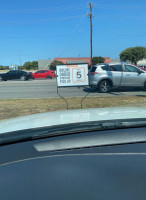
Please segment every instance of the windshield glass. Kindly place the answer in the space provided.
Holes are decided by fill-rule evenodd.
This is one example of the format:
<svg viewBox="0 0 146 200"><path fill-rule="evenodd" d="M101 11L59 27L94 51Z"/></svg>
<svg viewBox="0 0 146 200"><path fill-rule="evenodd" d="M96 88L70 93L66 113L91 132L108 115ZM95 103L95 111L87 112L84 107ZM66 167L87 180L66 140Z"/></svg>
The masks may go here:
<svg viewBox="0 0 146 200"><path fill-rule="evenodd" d="M75 1L56 0L52 1L42 0L9 1L5 0L1 4L0 14L1 18L0 23L1 28L0 39L1 43L0 82L0 128L7 127L14 127L10 130L23 129L64 124L81 122L94 121L94 115L96 120L121 119L120 116L123 112L120 108L124 107L124 114L123 118L143 118L146 104L146 68L145 25L145 10L146 2L142 1L140 5L137 1L118 1L113 1L112 4L107 0L103 1ZM138 114L136 107L142 107ZM133 111L128 111L129 107L132 107ZM22 120L25 124L24 128L21 124ZM1 134L3 133L3 129L1 129Z"/></svg>

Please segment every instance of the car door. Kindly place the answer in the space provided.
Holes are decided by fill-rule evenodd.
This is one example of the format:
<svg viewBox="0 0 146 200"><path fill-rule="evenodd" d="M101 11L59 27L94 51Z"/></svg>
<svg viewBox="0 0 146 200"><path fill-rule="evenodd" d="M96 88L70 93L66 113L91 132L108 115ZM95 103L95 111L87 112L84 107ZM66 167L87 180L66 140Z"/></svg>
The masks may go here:
<svg viewBox="0 0 146 200"><path fill-rule="evenodd" d="M145 81L146 81L146 73L144 73L144 71L140 69L135 66L127 64L125 64L124 67L123 77L124 77L125 86L143 86Z"/></svg>
<svg viewBox="0 0 146 200"><path fill-rule="evenodd" d="M18 73L17 78L20 79L23 75L23 77L28 78L29 74L28 72L24 71L18 71Z"/></svg>
<svg viewBox="0 0 146 200"><path fill-rule="evenodd" d="M10 71L6 73L8 74L6 76L7 80L12 80L17 79L17 74L18 76L17 71Z"/></svg>
<svg viewBox="0 0 146 200"><path fill-rule="evenodd" d="M47 74L47 71L43 70L45 71L42 71L41 76L41 78L46 78Z"/></svg>
<svg viewBox="0 0 146 200"><path fill-rule="evenodd" d="M47 70L45 76L45 78L49 77L53 77L52 71L51 70Z"/></svg>
<svg viewBox="0 0 146 200"><path fill-rule="evenodd" d="M41 78L42 74L41 72L43 71L37 71L35 74L35 78Z"/></svg>
<svg viewBox="0 0 146 200"><path fill-rule="evenodd" d="M108 75L112 81L113 82L113 86L119 87L124 85L123 78L123 68L122 64L116 64L118 65L115 64L113 65L109 65L109 69L107 73L108 73Z"/></svg>

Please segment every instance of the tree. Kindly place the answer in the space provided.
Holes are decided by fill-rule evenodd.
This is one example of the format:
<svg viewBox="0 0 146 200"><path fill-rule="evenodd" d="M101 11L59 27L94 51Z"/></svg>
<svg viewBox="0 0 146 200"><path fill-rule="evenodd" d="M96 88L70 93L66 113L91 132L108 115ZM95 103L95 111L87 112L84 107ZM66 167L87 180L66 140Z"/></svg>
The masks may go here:
<svg viewBox="0 0 146 200"><path fill-rule="evenodd" d="M0 65L0 70L9 70L9 66L4 66Z"/></svg>
<svg viewBox="0 0 146 200"><path fill-rule="evenodd" d="M93 57L92 60L92 64L95 65L100 63L104 63L105 59L103 57L99 56L100 57Z"/></svg>
<svg viewBox="0 0 146 200"><path fill-rule="evenodd" d="M32 61L32 66L34 69L38 69L38 61Z"/></svg>
<svg viewBox="0 0 146 200"><path fill-rule="evenodd" d="M128 48L124 50L120 53L120 57L121 61L129 61L134 64L137 65L137 63L140 59L141 60L146 57L146 48L144 47L131 47L129 48Z"/></svg>
<svg viewBox="0 0 146 200"><path fill-rule="evenodd" d="M25 62L22 68L23 69L24 69L28 70L33 69L37 70L38 68L38 61L31 61L33 62L27 61L29 62Z"/></svg>
<svg viewBox="0 0 146 200"><path fill-rule="evenodd" d="M60 65L64 64L64 63L60 61L55 60L51 62L53 63L50 64L50 69L53 70L57 71L56 70L56 65Z"/></svg>

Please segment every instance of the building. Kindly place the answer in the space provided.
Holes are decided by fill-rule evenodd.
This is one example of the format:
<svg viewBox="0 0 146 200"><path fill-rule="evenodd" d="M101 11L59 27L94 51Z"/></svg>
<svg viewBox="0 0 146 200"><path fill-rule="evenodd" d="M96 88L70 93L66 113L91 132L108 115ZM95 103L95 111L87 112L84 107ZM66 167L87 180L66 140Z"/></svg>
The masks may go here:
<svg viewBox="0 0 146 200"><path fill-rule="evenodd" d="M114 63L120 63L122 61L119 59L112 59L110 60Z"/></svg>
<svg viewBox="0 0 146 200"><path fill-rule="evenodd" d="M9 69L12 70L18 70L18 66L16 64L14 65L9 66Z"/></svg>
<svg viewBox="0 0 146 200"><path fill-rule="evenodd" d="M72 64L87 63L89 65L91 65L91 62L90 57L70 57L68 58L54 58L54 60L63 62L65 64ZM111 63L112 62L110 58L111 57L104 57L105 59L105 63Z"/></svg>
<svg viewBox="0 0 146 200"><path fill-rule="evenodd" d="M66 58L54 58L54 60L63 62L65 64L76 64L85 63L89 65L91 65L90 57L70 57ZM49 69L49 67L51 63L53 60L49 59L44 60L40 59L38 61L38 68L39 70L44 69ZM110 63L112 62L110 58L111 57L104 57L105 59L105 63Z"/></svg>
<svg viewBox="0 0 146 200"><path fill-rule="evenodd" d="M82 63L86 63L90 65L91 64L90 59L89 57L71 57L67 58L54 58L54 60L63 62L65 64L75 64Z"/></svg>
<svg viewBox="0 0 146 200"><path fill-rule="evenodd" d="M146 66L146 58L143 59L137 62L138 67L139 66L144 66L142 67Z"/></svg>
<svg viewBox="0 0 146 200"><path fill-rule="evenodd" d="M44 69L49 69L50 63L51 65L52 60L50 59L43 60L39 59L38 62L38 68L39 70Z"/></svg>
<svg viewBox="0 0 146 200"><path fill-rule="evenodd" d="M110 57L104 57L105 60L104 63L111 63L112 62Z"/></svg>

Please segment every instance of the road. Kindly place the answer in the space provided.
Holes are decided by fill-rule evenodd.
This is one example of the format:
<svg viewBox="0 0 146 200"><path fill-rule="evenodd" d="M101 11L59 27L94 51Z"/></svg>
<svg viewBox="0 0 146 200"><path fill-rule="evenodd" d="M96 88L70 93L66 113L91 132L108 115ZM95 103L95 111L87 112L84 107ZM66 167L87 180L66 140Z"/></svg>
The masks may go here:
<svg viewBox="0 0 146 200"><path fill-rule="evenodd" d="M13 99L32 98L49 98L58 97L57 93L56 80L56 79L50 80L52 79L47 79L49 80L42 80L20 81L14 81L0 82L0 99ZM141 88L133 89L115 89L109 93L105 94L99 93L96 89L92 89L87 87L83 87L79 88L59 88L59 94L63 96L64 97L84 97L89 91L89 96L98 96L102 97L106 96L125 95L127 95L146 96L146 92Z"/></svg>

